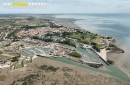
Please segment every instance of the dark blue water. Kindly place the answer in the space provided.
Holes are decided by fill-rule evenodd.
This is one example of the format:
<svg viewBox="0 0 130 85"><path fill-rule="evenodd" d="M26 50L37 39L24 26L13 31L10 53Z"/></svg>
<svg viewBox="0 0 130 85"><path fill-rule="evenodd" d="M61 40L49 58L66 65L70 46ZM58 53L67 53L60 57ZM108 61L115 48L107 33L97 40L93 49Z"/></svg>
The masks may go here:
<svg viewBox="0 0 130 85"><path fill-rule="evenodd" d="M117 13L113 14L112 13L110 14L71 14L57 15L54 17L61 18L70 18L81 19L83 20L79 20L74 23L83 29L90 31L94 33L97 33L98 34L111 36L115 38L120 42L123 49L125 49L125 53L122 59L121 60L122 64L126 64L125 65L127 64L127 69L128 70L130 71L130 69L129 70L128 68L130 68L130 63L129 64L130 56L130 51L129 53L130 49L130 14L115 14ZM121 65L122 67L126 69L126 68L122 66L124 65Z"/></svg>

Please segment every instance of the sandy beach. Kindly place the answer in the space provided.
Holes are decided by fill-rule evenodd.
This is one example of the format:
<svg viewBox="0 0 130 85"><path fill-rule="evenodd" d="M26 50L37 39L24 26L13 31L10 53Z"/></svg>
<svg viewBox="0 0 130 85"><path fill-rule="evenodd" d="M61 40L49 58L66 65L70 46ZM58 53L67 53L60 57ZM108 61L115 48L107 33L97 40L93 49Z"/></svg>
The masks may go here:
<svg viewBox="0 0 130 85"><path fill-rule="evenodd" d="M107 60L107 53L106 49L101 49L100 52L96 52L101 58L102 56L102 60L103 58L106 62Z"/></svg>
<svg viewBox="0 0 130 85"><path fill-rule="evenodd" d="M119 42L118 39L117 40L114 36L115 41L116 40L115 44L120 48L121 48L126 52L124 53L108 53L104 51L106 50L102 50L101 53L98 54L103 56L101 57L105 60L109 59L110 60L115 61L115 66L119 68L123 71L130 77L130 68L127 66L130 65L130 64L126 63L126 59L127 60L125 56L127 56L129 55L125 53L129 53L128 50L129 49L125 49L127 48L122 44L124 43ZM57 18L53 17L52 20L56 21L56 22L65 26L66 26L70 27L70 23L72 26L71 27L79 29L83 29L82 28L76 25L75 22L76 21L79 19L67 18ZM69 21L69 24L66 23L66 21ZM64 24L65 23L67 24ZM89 31L89 28L88 29Z"/></svg>
<svg viewBox="0 0 130 85"><path fill-rule="evenodd" d="M128 50L125 48L126 47L122 45L124 44L120 43L116 38L116 42L113 44L115 44L120 48L122 48L125 52L126 53L122 53L108 52L107 55L107 59L111 60L115 62L115 66L122 70L123 71L130 77L130 68L127 66L130 64L126 65L126 64L125 60L126 62L125 56L127 56L126 51L128 54Z"/></svg>

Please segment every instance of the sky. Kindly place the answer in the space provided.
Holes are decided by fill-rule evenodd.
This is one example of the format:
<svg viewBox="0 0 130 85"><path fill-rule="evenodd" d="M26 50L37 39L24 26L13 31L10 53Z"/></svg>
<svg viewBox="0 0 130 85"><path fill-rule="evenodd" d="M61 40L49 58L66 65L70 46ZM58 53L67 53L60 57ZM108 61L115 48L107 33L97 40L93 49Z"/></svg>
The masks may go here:
<svg viewBox="0 0 130 85"><path fill-rule="evenodd" d="M25 13L42 14L50 14L57 13L55 14L60 13L130 13L130 0L0 0L0 14L18 13ZM43 2L47 4L47 6L46 7L38 8L39 7L35 8L17 8L19 7L14 8L6 7L6 9L3 5L3 3L11 3L13 2Z"/></svg>

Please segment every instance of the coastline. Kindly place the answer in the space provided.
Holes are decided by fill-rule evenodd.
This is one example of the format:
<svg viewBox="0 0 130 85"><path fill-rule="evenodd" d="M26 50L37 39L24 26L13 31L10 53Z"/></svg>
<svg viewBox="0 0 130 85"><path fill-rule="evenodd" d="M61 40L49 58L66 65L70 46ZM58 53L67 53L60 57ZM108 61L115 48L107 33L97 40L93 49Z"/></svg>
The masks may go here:
<svg viewBox="0 0 130 85"><path fill-rule="evenodd" d="M122 53L110 52L107 53L107 58L115 62L115 64L114 65L118 68L122 70L124 72L130 77L130 72L127 70L130 69L126 67L125 69L124 64L125 61L124 56L126 56L126 54L125 54L127 50L125 47L126 46L123 46L121 42L118 41L118 39L114 38L116 41L114 44L118 46L118 47L123 49L124 51L125 49L125 53Z"/></svg>
<svg viewBox="0 0 130 85"><path fill-rule="evenodd" d="M130 75L129 72L123 68L122 68L122 66L124 62L120 62L120 61L124 61L125 59L123 59L123 56L125 56L125 53L116 53L116 52L113 52L114 54L113 54L109 52L109 53L106 52L106 58L108 58L109 57L109 59L111 59L112 61L117 61L115 62L116 64L115 66L124 72L130 77ZM57 19L54 20L59 20L60 23L57 22L55 23L62 24L63 26L68 26L69 27L69 25L66 24L62 24L62 23L65 23L65 22L63 19L67 20L67 19L69 19L70 22L68 23L71 24L73 26L79 27L75 29L82 29L82 28L77 25L77 24L75 24L75 21L77 21L78 19L74 19L74 18L57 18L57 17L52 16L53 18L57 18ZM125 49L125 47L118 41L119 40L112 36L116 41L114 44L117 45L118 47L126 51L128 49ZM70 20L73 19L73 21ZM89 30L86 30L86 31L89 31ZM102 36L104 36L103 34ZM102 55L104 55L104 53ZM111 56L110 58L109 56ZM114 59L113 57L115 57ZM75 27L72 27L75 28ZM101 35L101 34L98 34ZM50 16L51 17L51 16ZM61 20L62 19L62 20ZM83 29L84 30L84 29ZM121 55L120 55L121 54ZM116 57L115 56L116 56ZM122 59L123 59L123 60Z"/></svg>
<svg viewBox="0 0 130 85"><path fill-rule="evenodd" d="M74 26L77 24L73 23L76 21L76 19L72 19L72 21L70 17L69 22L69 26L67 27L72 28L70 27L69 27L72 23L75 24L71 26ZM106 49L105 51L101 52L100 57L102 54L105 59L107 57L103 55L106 55L106 51L105 53ZM64 18L62 18L62 23L67 22L66 24L68 24L67 19L69 18L65 19L65 20L64 22ZM34 63L36 58L37 59L39 57L35 56L31 59L34 59ZM73 28L77 29L81 29L83 28L78 28L72 27ZM60 22L60 20L59 19L58 17L56 20L59 20L58 22ZM114 59L112 60L118 61L118 59ZM120 65L118 63L120 63L120 60L116 65ZM123 74L125 75L124 71ZM98 70L97 68L96 71ZM119 58L121 58L120 56ZM114 70L113 72L115 72ZM119 77L118 75L117 77ZM71 23L70 24L70 22L71 22ZM58 24L59 24L60 23L58 23ZM65 24L65 26L66 26L66 25ZM77 27L78 27L79 26L77 26ZM100 34L99 33L99 35L100 35ZM121 44L120 43L120 45L121 45ZM116 55L116 54L115 53L115 55ZM39 63L40 63L40 62L39 61ZM48 61L48 63L49 63L49 62ZM57 23L57 22L56 22L56 23Z"/></svg>
<svg viewBox="0 0 130 85"><path fill-rule="evenodd" d="M40 16L39 18L52 20L53 21L58 24L62 25L66 27L78 29L82 29L77 25L75 23L75 21L79 20L83 20L82 19L78 19L70 18L58 18L54 15L42 15L44 16Z"/></svg>

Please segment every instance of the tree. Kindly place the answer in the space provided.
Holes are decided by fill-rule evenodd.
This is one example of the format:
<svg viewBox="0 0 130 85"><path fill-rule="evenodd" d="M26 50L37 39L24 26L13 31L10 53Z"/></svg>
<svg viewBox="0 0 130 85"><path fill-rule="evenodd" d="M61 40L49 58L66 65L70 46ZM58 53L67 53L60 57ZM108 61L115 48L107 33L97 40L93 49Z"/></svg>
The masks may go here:
<svg viewBox="0 0 130 85"><path fill-rule="evenodd" d="M94 44L93 49L94 49L98 52L100 52L100 48L99 48L95 45Z"/></svg>
<svg viewBox="0 0 130 85"><path fill-rule="evenodd" d="M24 58L21 63L22 67L24 67L26 63Z"/></svg>
<svg viewBox="0 0 130 85"><path fill-rule="evenodd" d="M17 62L14 62L10 67L10 68L15 69L16 69L17 65Z"/></svg>
<svg viewBox="0 0 130 85"><path fill-rule="evenodd" d="M70 55L74 57L81 58L82 56L78 53L75 51L73 52L71 52Z"/></svg>
<svg viewBox="0 0 130 85"><path fill-rule="evenodd" d="M15 62L14 65L14 69L16 69L17 62Z"/></svg>
<svg viewBox="0 0 130 85"><path fill-rule="evenodd" d="M3 54L2 50L1 52L0 50L0 54Z"/></svg>
<svg viewBox="0 0 130 85"><path fill-rule="evenodd" d="M33 61L32 56L31 58L31 64Z"/></svg>

